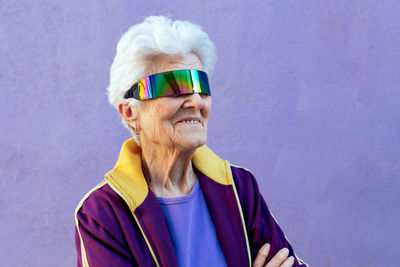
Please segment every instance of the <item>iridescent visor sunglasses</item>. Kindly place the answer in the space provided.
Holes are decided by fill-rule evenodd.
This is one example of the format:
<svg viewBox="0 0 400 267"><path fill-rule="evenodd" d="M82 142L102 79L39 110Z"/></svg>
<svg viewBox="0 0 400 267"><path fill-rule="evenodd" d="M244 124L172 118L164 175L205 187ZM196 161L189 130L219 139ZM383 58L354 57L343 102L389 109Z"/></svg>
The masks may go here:
<svg viewBox="0 0 400 267"><path fill-rule="evenodd" d="M151 75L140 80L129 89L124 96L125 99L132 98L139 100L143 100L166 96L177 96L185 94L192 94L197 93L202 94L211 95L207 73L199 70L176 70L174 71L164 72Z"/></svg>

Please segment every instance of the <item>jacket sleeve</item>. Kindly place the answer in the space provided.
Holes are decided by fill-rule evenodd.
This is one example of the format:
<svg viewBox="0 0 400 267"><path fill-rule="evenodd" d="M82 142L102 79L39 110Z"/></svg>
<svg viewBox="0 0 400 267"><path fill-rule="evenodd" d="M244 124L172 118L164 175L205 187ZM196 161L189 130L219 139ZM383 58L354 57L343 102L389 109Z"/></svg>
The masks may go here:
<svg viewBox="0 0 400 267"><path fill-rule="evenodd" d="M83 199L76 209L75 218L75 243L77 251L77 266L128 266L136 266L133 258L126 244L126 241L120 226L115 212L106 195L99 188L91 193L88 197Z"/></svg>
<svg viewBox="0 0 400 267"><path fill-rule="evenodd" d="M259 250L266 242L271 244L270 252L265 263L268 263L279 250L285 247L289 249L289 255L294 256L295 260L293 266L309 266L297 257L292 247L270 211L266 203L259 190L258 185L253 175L248 171L242 168L232 167L232 171L242 208L243 214L246 224L247 231L252 258L253 262Z"/></svg>

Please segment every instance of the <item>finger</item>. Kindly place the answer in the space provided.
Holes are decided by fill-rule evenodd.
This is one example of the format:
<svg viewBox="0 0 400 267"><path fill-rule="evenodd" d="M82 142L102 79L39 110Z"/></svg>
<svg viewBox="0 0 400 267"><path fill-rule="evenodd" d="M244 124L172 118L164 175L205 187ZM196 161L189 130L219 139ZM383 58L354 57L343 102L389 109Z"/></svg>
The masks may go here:
<svg viewBox="0 0 400 267"><path fill-rule="evenodd" d="M289 250L287 248L283 248L270 260L266 266L267 267L277 267L281 266L281 265L287 258L289 254Z"/></svg>
<svg viewBox="0 0 400 267"><path fill-rule="evenodd" d="M270 249L270 244L266 243L260 249L257 255L255 261L254 259L253 267L262 267L269 253Z"/></svg>
<svg viewBox="0 0 400 267"><path fill-rule="evenodd" d="M291 256L290 257L285 260L285 262L279 267L292 267L294 263L294 258L295 257Z"/></svg>

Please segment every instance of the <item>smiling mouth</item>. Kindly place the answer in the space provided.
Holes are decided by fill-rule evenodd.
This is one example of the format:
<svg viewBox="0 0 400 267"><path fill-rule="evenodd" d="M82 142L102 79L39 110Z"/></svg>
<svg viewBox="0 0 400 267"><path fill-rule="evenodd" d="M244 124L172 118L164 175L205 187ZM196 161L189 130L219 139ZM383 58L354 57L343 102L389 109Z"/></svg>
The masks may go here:
<svg viewBox="0 0 400 267"><path fill-rule="evenodd" d="M180 123L184 123L195 124L200 124L200 121L198 120L183 120L185 121L180 121Z"/></svg>

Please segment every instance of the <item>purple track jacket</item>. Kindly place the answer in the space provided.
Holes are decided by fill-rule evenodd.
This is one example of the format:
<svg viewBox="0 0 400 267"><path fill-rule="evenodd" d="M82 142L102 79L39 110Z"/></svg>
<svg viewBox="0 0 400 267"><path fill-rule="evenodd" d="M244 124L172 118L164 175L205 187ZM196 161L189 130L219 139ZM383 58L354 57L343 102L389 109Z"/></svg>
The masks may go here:
<svg viewBox="0 0 400 267"><path fill-rule="evenodd" d="M171 240L161 207L152 192L148 187L141 168L141 151L133 139L128 139L122 146L119 158L114 168L105 175L105 180L98 185L85 195L78 205L75 211L75 240L78 257L78 266L116 266L120 267L131 266L178 266ZM221 159L206 146L202 146L196 150L192 162L200 173L198 178L214 223L220 243L229 266L251 266L261 246L267 242L272 245L266 263L282 248L286 247L295 258L294 266L308 266L297 257L288 241L272 215L259 191L256 180L248 170L230 165L227 161Z"/></svg>

